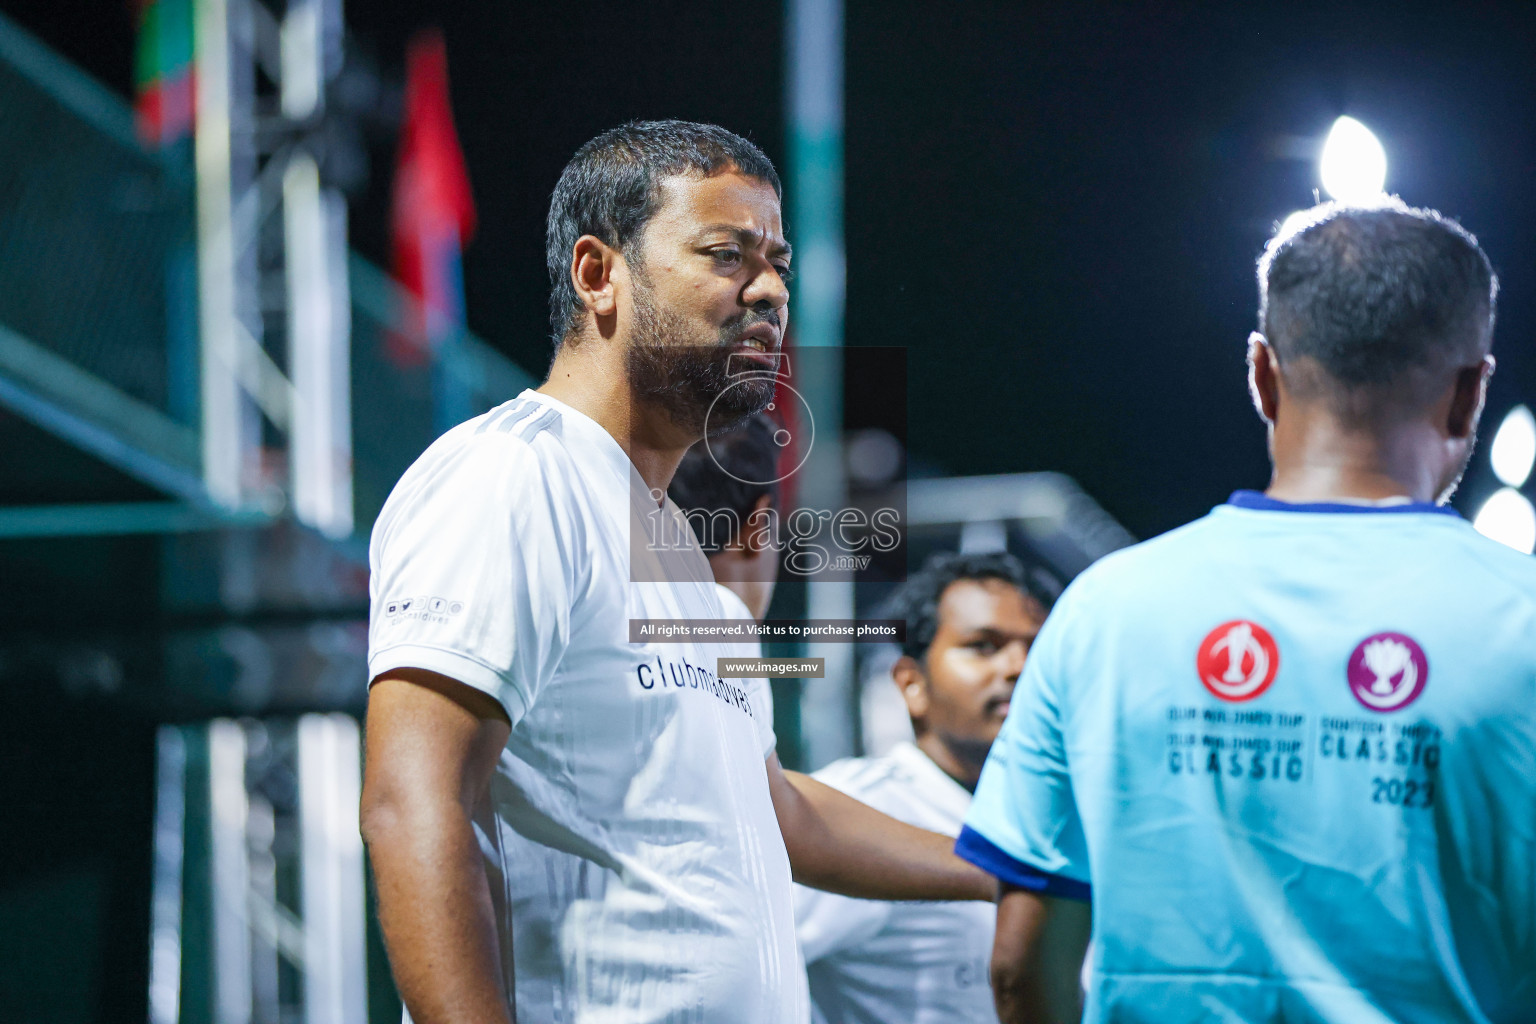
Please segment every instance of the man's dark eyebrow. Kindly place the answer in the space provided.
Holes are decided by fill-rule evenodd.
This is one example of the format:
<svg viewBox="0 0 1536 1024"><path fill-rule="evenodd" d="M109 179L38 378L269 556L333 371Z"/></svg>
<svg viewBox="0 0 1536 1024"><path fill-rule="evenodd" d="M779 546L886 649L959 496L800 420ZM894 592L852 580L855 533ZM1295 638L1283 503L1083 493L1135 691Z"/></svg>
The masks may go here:
<svg viewBox="0 0 1536 1024"><path fill-rule="evenodd" d="M745 246L752 246L757 244L757 236L752 232L737 225L723 223L705 226L701 231L701 235L716 232L722 232L730 234L741 244ZM768 255L792 258L792 246L786 241L772 242Z"/></svg>
<svg viewBox="0 0 1536 1024"><path fill-rule="evenodd" d="M1038 635L1038 630L1032 633L1028 632L1013 632L1002 630L992 626L984 626L962 634L968 640L997 640L1010 641L1014 639L1031 639Z"/></svg>

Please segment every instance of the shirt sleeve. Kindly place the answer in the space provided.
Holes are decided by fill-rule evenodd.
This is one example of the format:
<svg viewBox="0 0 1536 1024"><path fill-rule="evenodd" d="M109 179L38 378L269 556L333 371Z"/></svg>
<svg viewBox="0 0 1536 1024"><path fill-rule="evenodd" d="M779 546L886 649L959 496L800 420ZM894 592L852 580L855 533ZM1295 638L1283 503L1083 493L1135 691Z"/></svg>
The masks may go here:
<svg viewBox="0 0 1536 1024"><path fill-rule="evenodd" d="M501 704L514 726L525 715L551 677L569 639L576 571L571 524L560 523L558 492L552 493L535 453L522 440L496 433L470 436L429 462L427 455L402 478L375 527L371 545L369 672L371 680L390 670L411 667L437 672L489 694Z"/></svg>
<svg viewBox="0 0 1536 1024"><path fill-rule="evenodd" d="M1088 901L1091 894L1086 844L1073 793L1063 730L1058 651L1069 624L1057 611L1047 623L1026 661L1025 671L1015 691L1007 719L986 760L975 795L956 845L957 854L1008 884L1050 895Z"/></svg>

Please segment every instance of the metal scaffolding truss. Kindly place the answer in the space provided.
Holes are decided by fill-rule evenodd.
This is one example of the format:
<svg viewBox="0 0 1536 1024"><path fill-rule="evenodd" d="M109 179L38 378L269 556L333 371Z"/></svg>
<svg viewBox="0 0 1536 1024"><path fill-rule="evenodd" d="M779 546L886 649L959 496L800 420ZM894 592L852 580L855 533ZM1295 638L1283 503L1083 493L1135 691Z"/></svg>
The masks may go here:
<svg viewBox="0 0 1536 1024"><path fill-rule="evenodd" d="M346 537L353 529L346 206L340 190L323 183L314 130L325 116L326 85L341 71L340 0L290 0L280 18L256 0L197 0L197 90L196 144L202 473L207 493L217 505L232 510L254 505L273 511L290 494L295 517L330 537ZM265 445L263 419L287 444ZM274 464L273 452L284 452L286 465Z"/></svg>
<svg viewBox="0 0 1536 1024"><path fill-rule="evenodd" d="M361 781L360 731L356 719L340 714L307 714L295 719L217 719L200 725L164 726L159 732L149 1003L151 1024L205 1019L220 1024L292 1021L362 1024L367 1019L364 851L355 821ZM207 978L212 988L184 992L183 977Z"/></svg>

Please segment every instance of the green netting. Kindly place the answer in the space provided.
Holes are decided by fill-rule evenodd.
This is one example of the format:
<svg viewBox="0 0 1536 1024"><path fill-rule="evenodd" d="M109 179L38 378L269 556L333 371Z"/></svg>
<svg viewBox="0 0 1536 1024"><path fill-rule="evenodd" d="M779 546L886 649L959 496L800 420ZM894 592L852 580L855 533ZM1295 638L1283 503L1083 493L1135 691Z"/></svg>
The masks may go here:
<svg viewBox="0 0 1536 1024"><path fill-rule="evenodd" d="M190 170L142 149L132 137L126 108L113 112L110 95L92 90L74 70L7 23L0 23L0 302L0 323L154 407L185 417L185 386L173 387L169 357L177 338L187 339L195 328L194 200Z"/></svg>
<svg viewBox="0 0 1536 1024"><path fill-rule="evenodd" d="M429 349L419 338L400 339L408 324L422 319L403 315L410 297L379 270L355 256L349 265L352 297L352 369L355 520L361 527L372 523L394 483L415 458L442 432L455 423L488 410L536 383L530 376L467 332L437 347L432 358L415 363L400 357L401 350Z"/></svg>
<svg viewBox="0 0 1536 1024"><path fill-rule="evenodd" d="M196 221L191 143L161 152L147 151L135 139L129 105L0 16L0 325L125 393L197 427ZM399 475L445 428L507 400L532 381L526 374L467 332L436 347L408 338L403 348L424 353L418 361L400 358L401 344L409 298L377 268L355 256L348 267L351 284L355 523L364 537Z"/></svg>
<svg viewBox="0 0 1536 1024"><path fill-rule="evenodd" d="M375 519L395 482L416 457L434 440L434 398L430 368L411 369L399 367L385 355L390 325L386 320L354 303L352 325L352 350L354 517L360 532Z"/></svg>

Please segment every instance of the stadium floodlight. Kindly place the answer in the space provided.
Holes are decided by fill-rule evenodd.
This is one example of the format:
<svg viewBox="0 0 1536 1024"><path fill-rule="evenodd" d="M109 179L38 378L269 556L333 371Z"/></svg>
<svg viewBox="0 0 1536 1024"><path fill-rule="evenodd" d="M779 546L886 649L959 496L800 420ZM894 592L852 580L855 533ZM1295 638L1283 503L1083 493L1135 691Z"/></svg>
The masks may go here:
<svg viewBox="0 0 1536 1024"><path fill-rule="evenodd" d="M1385 183L1387 163L1385 153L1380 143L1367 127L1354 118L1343 116L1336 120L1325 141L1320 162L1320 171L1323 187L1331 197L1341 202L1351 203L1368 202L1381 194Z"/></svg>
<svg viewBox="0 0 1536 1024"><path fill-rule="evenodd" d="M1494 472L1501 482L1513 488L1520 488L1525 484L1536 461L1536 418L1528 407L1519 404L1507 414L1495 434L1490 450L1490 459Z"/></svg>
<svg viewBox="0 0 1536 1024"><path fill-rule="evenodd" d="M1517 490L1505 486L1490 496L1475 516L1473 524L1477 531L1488 537L1529 555L1536 549L1536 508Z"/></svg>

